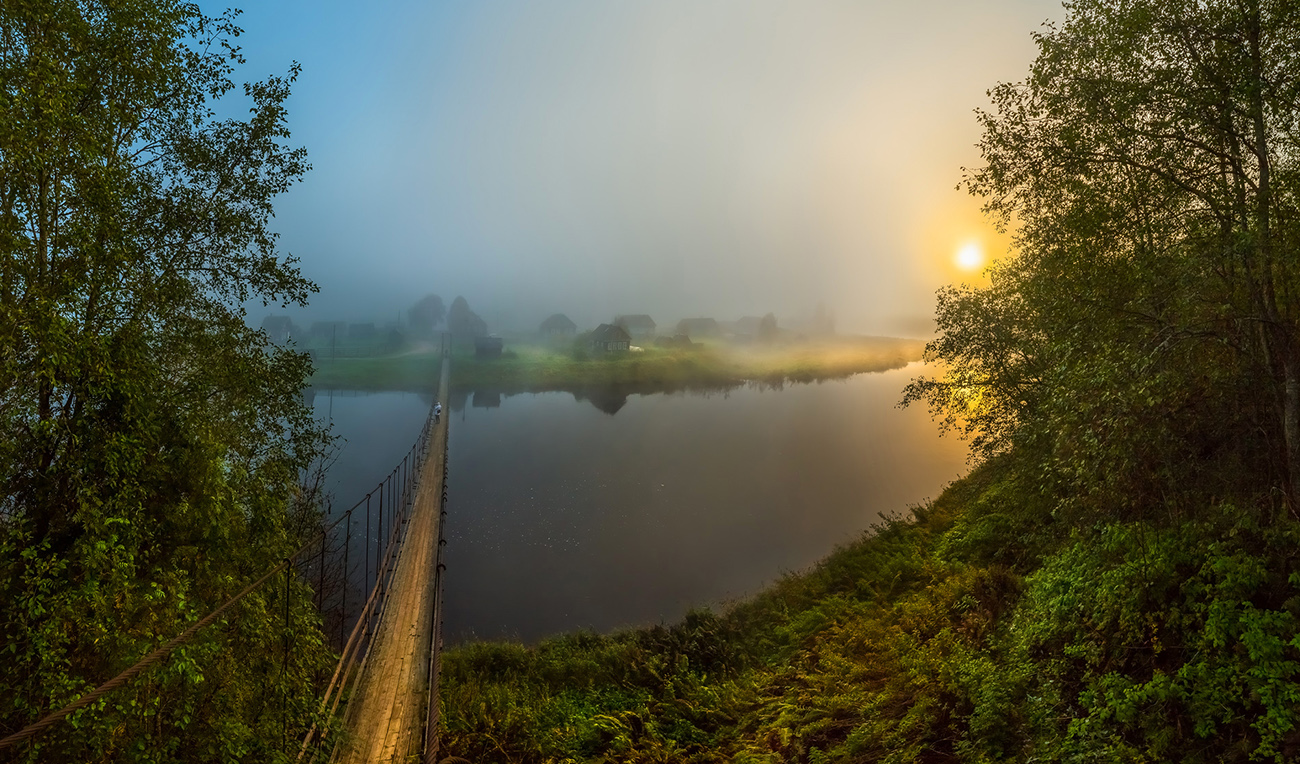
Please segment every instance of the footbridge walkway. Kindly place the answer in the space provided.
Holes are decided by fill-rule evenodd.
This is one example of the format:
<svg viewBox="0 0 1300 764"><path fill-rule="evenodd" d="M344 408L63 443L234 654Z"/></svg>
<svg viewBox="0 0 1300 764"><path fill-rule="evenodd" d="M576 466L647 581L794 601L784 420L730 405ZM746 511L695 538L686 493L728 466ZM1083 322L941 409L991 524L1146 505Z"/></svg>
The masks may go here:
<svg viewBox="0 0 1300 764"><path fill-rule="evenodd" d="M0 739L0 761L38 744L40 734L78 712L93 713L95 702L129 684L209 626L238 620L247 605L283 614L283 666L287 668L297 655L291 607L303 600L289 597L290 585L310 587L319 621L341 655L327 684L322 676L317 710L303 717L283 701L267 749L280 752L274 760L347 764L435 764L439 753L438 682L441 629L443 518L445 514L448 423L436 403L411 450L373 490L345 512L334 514L290 555L179 634L149 652L129 668L69 704ZM444 337L435 402L447 400L450 375L450 346ZM227 642L224 650L239 650L237 642Z"/></svg>
<svg viewBox="0 0 1300 764"><path fill-rule="evenodd" d="M360 665L356 689L351 693L345 715L345 731L333 758L341 764L360 764L437 761L437 684L441 615L441 519L444 495L448 417L436 417L420 477L388 582L382 582L384 604L368 650ZM446 400L449 381L449 363L444 357L436 400Z"/></svg>

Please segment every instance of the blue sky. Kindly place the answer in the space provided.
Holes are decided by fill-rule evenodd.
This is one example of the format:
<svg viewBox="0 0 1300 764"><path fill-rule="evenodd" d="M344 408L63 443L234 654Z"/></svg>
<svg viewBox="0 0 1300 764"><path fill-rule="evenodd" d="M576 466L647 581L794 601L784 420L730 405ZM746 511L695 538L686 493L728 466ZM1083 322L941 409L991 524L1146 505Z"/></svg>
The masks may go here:
<svg viewBox="0 0 1300 764"><path fill-rule="evenodd" d="M261 0L243 6L244 80L284 72L295 59L304 69L289 104L293 143L307 147L314 171L278 203L276 230L322 291L299 319L390 320L426 292L465 297L497 330L527 325L562 310L586 328L620 313L649 312L662 322L700 314L728 318L774 311L785 324L810 314L821 301L835 311L844 330L884 334L922 333L939 284L979 277L956 266L956 254L975 243L991 258L1007 247L956 186L961 166L977 164L975 110L995 82L1023 78L1035 52L1029 35L1045 20L1062 15L1058 3L1036 0L882 2L747 0L591 0L446 2ZM202 1L204 12L219 13L227 4Z"/></svg>

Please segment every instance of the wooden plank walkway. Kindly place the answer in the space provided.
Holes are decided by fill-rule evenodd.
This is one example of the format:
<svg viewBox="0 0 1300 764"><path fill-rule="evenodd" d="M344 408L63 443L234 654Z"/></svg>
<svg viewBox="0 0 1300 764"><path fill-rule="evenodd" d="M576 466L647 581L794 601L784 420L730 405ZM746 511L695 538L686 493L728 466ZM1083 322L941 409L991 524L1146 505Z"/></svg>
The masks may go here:
<svg viewBox="0 0 1300 764"><path fill-rule="evenodd" d="M445 451L449 413L446 409L433 430L412 511L380 623L366 657L359 685L348 706L345 722L348 732L334 759L343 764L411 763L421 761L426 716L431 642L434 631L435 578ZM444 356L436 400L446 401L449 382L449 359Z"/></svg>

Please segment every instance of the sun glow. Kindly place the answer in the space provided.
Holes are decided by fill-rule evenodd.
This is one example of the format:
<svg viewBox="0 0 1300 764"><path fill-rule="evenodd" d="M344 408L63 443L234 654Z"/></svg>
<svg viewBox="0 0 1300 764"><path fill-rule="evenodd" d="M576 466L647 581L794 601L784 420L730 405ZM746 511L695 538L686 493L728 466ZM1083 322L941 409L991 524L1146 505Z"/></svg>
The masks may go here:
<svg viewBox="0 0 1300 764"><path fill-rule="evenodd" d="M955 262L958 267L965 271L973 271L979 269L984 263L984 253L982 247L977 242L968 242L959 249L955 256Z"/></svg>

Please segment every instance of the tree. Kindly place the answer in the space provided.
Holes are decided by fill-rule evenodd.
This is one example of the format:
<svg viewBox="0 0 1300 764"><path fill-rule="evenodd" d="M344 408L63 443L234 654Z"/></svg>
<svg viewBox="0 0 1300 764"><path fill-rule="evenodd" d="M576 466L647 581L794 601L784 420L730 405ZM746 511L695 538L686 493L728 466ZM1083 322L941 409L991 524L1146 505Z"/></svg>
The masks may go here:
<svg viewBox="0 0 1300 764"><path fill-rule="evenodd" d="M758 340L769 343L774 341L778 334L778 328L775 316L769 312L760 319L758 327Z"/></svg>
<svg viewBox="0 0 1300 764"><path fill-rule="evenodd" d="M120 2L34 0L0 4L0 631L8 636L0 673L0 727L14 731L111 677L218 604L297 546L292 507L298 478L323 441L298 393L310 368L306 356L263 344L239 307L248 300L300 305L316 288L279 252L271 229L272 200L308 170L303 149L287 148L285 101L298 70L243 86L247 119L217 119L211 105L234 88L233 67L240 63L233 12L216 19L179 0L127 0ZM286 595L284 586L257 593L221 627L205 632L169 663L28 745L21 754L31 760L108 760L131 756L158 760L267 759L279 748L283 724L297 729L309 711L311 677L327 657L306 590L292 584L287 597L299 650L286 662L280 656Z"/></svg>
<svg viewBox="0 0 1300 764"><path fill-rule="evenodd" d="M457 296L453 301L447 315L447 321L448 329L455 338L471 338L487 335L487 329L486 322L470 309L466 300L461 296Z"/></svg>
<svg viewBox="0 0 1300 764"><path fill-rule="evenodd" d="M441 323L446 313L442 300L438 295L431 293L422 298L407 311L408 322L415 331L426 333L431 333L436 326Z"/></svg>
<svg viewBox="0 0 1300 764"><path fill-rule="evenodd" d="M993 451L1015 442L1032 443L1073 486L1099 490L1109 483L1106 502L1133 495L1134 481L1173 495L1205 480L1205 470L1230 483L1246 475L1280 487L1294 508L1300 498L1300 280L1300 260L1292 255L1300 234L1297 195L1300 172L1297 94L1300 90L1300 9L1288 3L1082 0L1068 4L1068 19L1036 36L1039 54L1026 81L993 89L994 112L982 113L984 166L968 174L965 184L1003 224L1017 224L1015 258L996 270L988 290L954 290L941 295L939 319L943 336L929 347L929 358L949 365L946 377L916 380L905 400L928 400L938 413L967 422Z"/></svg>

